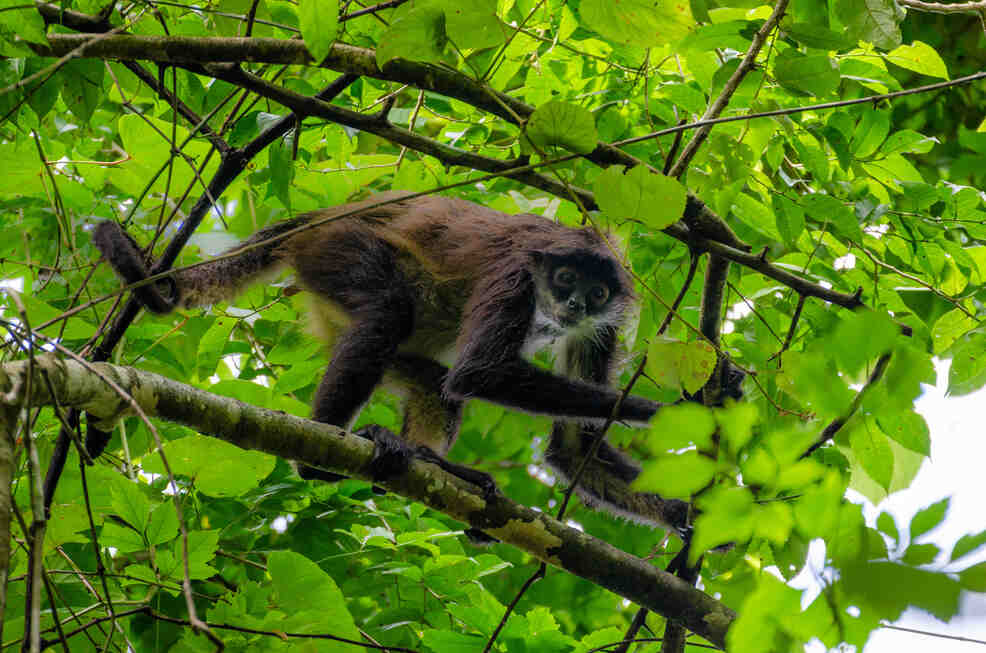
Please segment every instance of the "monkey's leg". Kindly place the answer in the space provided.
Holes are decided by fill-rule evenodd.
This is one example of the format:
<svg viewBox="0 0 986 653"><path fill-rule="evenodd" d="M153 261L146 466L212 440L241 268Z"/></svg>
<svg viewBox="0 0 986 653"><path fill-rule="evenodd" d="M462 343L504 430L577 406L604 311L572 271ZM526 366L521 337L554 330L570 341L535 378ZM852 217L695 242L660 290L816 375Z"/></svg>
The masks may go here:
<svg viewBox="0 0 986 653"><path fill-rule="evenodd" d="M414 325L414 292L394 258L393 250L385 243L357 235L351 235L334 244L332 256L319 257L315 254L295 257L294 265L306 287L341 307L349 316L349 325L336 342L330 363L313 399L313 420L346 428L382 380L384 373L393 363L399 346L411 335ZM374 441L378 447L368 470L374 478L384 478L406 470L410 449L397 436L382 426L360 428L356 434ZM299 470L303 478L315 478L328 481L339 480L341 476L301 466Z"/></svg>
<svg viewBox="0 0 986 653"><path fill-rule="evenodd" d="M438 466L449 473L480 487L488 500L495 495L497 488L493 477L486 473L448 461L444 457L456 441L461 424L462 402L447 396L442 390L449 369L433 360L413 355L401 354L396 359L393 368L388 374L388 380L404 388L406 396L401 437L412 446L417 444L416 456ZM487 546L500 541L479 529L467 528L463 532L474 545Z"/></svg>
<svg viewBox="0 0 986 653"><path fill-rule="evenodd" d="M415 455L462 479L479 486L488 498L496 492L495 480L489 474L448 461L444 457L456 441L461 423L462 402L446 395L441 391L449 368L428 358L401 353L396 359L392 371L388 373L388 380L403 387L405 391L404 416L401 438L412 446L417 445Z"/></svg>
<svg viewBox="0 0 986 653"><path fill-rule="evenodd" d="M345 335L338 340L329 366L315 394L312 419L346 428L383 378L384 371L389 367L398 346L410 329L411 313L403 317L388 310L390 317L379 316L379 321L355 321ZM406 444L385 427L375 426L360 428L356 434L374 441L377 447L369 472L376 478L383 478L405 471L410 451ZM304 466L298 466L302 478L336 481L346 477Z"/></svg>

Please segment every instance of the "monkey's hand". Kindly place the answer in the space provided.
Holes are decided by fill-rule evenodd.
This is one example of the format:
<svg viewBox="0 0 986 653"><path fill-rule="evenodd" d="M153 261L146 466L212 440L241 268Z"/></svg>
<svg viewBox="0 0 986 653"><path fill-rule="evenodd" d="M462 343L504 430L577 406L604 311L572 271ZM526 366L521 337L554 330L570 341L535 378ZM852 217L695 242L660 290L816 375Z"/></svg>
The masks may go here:
<svg viewBox="0 0 986 653"><path fill-rule="evenodd" d="M367 470L374 479L382 481L406 472L412 456L421 460L432 463L449 473L479 487L484 497L489 500L497 493L497 487L492 475L448 461L426 446L419 446L413 449L404 441L387 428L377 425L368 425L356 431L355 434L373 441L376 445L373 458L367 466Z"/></svg>
<svg viewBox="0 0 986 653"><path fill-rule="evenodd" d="M646 425L654 415L664 404L637 396L630 395L625 397L622 402L620 408L620 418L627 421L638 424Z"/></svg>
<svg viewBox="0 0 986 653"><path fill-rule="evenodd" d="M453 475L477 486L481 489L484 499L488 500L493 498L498 490L495 481L491 475L468 467L447 461L428 447L420 446L415 452L416 456L425 461L433 463L445 471Z"/></svg>

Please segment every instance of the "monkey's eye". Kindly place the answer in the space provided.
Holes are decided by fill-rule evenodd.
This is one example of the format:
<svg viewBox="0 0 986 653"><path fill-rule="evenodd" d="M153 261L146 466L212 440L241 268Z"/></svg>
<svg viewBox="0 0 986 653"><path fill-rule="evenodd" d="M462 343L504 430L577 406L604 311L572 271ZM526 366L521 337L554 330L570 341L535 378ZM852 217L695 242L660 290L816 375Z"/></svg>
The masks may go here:
<svg viewBox="0 0 986 653"><path fill-rule="evenodd" d="M609 287L599 284L601 285L596 285L591 288L588 294L589 299L592 305L596 307L600 307L606 303L610 295Z"/></svg>
<svg viewBox="0 0 986 653"><path fill-rule="evenodd" d="M577 278L577 274L573 268L569 267L558 267L553 274L553 283L557 286L564 288L571 288L576 284Z"/></svg>

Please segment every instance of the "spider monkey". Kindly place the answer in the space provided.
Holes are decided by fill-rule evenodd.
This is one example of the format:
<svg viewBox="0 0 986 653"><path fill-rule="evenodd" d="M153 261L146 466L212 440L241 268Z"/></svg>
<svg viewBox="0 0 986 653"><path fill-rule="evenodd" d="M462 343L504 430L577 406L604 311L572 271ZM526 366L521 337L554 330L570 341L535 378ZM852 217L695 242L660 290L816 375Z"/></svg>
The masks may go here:
<svg viewBox="0 0 986 653"><path fill-rule="evenodd" d="M496 488L490 476L443 460L458 435L463 401L474 398L556 418L546 452L547 463L569 482L618 402L617 419L645 424L661 404L631 395L624 399L611 387L614 352L620 327L635 298L630 280L608 242L594 230L568 227L531 214L510 215L461 199L430 196L405 199L400 193L386 193L369 200L308 213L262 229L216 260L133 289L141 304L157 314L232 298L240 289L270 277L281 267L293 267L298 284L313 295L312 325L332 348L331 360L313 399L312 419L347 429L376 386L383 383L403 392L405 413L400 437L381 426L369 425L356 432L377 444L370 474L379 479L404 470L411 455L427 459L491 492ZM689 503L629 489L641 468L604 440L576 488L585 503L643 522L685 531L688 521ZM126 284L133 284L149 276L143 254L131 237L115 222L99 223L92 240ZM546 346L555 349L562 374L553 374L526 359ZM301 466L302 477L336 481L342 476ZM292 231L316 221L321 224L296 232Z"/></svg>

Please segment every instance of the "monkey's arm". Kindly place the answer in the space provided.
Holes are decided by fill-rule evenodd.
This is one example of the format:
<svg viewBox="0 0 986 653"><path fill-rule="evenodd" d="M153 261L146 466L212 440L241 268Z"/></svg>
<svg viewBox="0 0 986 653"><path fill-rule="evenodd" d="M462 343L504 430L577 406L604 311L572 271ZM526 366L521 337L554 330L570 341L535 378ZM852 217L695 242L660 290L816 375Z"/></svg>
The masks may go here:
<svg viewBox="0 0 986 653"><path fill-rule="evenodd" d="M459 362L451 371L445 385L446 394L456 399L479 398L533 413L566 418L604 420L610 418L621 394L604 386L566 378L546 371L517 356L511 360L499 360L492 364L486 357L489 353L470 352L469 356L460 357ZM655 413L661 404L642 398L629 396L622 402L617 419L645 424Z"/></svg>

